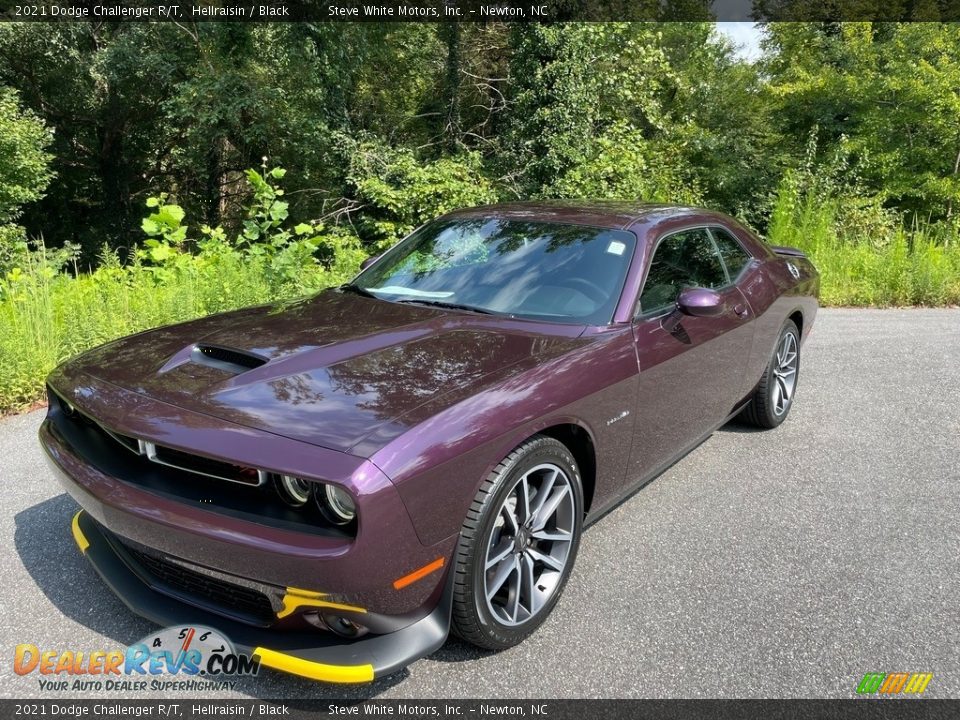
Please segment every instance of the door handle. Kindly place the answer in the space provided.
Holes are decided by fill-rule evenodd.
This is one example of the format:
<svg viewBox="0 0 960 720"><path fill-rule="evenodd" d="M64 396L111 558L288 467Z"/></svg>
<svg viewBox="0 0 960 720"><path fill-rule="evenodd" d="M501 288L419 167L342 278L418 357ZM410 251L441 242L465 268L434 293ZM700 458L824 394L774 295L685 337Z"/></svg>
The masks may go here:
<svg viewBox="0 0 960 720"><path fill-rule="evenodd" d="M734 311L738 316L742 318L746 317L749 313L749 309L746 304L740 303L734 306Z"/></svg>

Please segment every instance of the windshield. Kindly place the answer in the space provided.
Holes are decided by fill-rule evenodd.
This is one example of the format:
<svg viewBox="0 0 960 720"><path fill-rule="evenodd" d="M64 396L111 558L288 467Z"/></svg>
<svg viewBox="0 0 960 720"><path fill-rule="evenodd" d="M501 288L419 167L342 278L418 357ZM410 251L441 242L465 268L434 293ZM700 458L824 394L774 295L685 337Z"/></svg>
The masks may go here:
<svg viewBox="0 0 960 720"><path fill-rule="evenodd" d="M444 219L427 224L386 253L359 276L352 285L385 300L455 307L518 317L581 324L606 324L611 321L637 241L633 233L594 227L485 218Z"/></svg>

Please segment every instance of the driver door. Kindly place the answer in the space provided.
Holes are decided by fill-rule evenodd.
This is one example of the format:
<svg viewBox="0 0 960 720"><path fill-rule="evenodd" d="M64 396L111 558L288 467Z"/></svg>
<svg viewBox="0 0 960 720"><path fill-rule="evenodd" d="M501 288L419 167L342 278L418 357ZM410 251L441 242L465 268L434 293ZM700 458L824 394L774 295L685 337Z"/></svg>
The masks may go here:
<svg viewBox="0 0 960 720"><path fill-rule="evenodd" d="M633 329L639 367L639 387L630 477L649 476L670 464L724 420L741 396L745 375L745 361L752 344L753 313L744 295L730 277L707 228L691 228L669 234L658 241L640 299L640 307ZM721 314L711 317L695 317L682 314L676 308L677 297L685 287L708 287L719 293L725 302Z"/></svg>

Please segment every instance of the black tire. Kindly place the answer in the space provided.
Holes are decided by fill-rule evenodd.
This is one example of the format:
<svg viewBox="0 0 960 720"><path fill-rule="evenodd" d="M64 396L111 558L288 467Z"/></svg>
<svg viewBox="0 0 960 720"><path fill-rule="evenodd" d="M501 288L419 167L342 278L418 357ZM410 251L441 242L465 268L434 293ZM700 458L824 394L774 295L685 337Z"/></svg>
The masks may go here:
<svg viewBox="0 0 960 720"><path fill-rule="evenodd" d="M792 407L800 370L800 335L798 327L793 321L788 319L782 327L769 362L749 404L745 407L740 416L743 421L760 428L771 429L778 427L787 417ZM778 408L778 392L783 392L783 386L777 389L778 354L783 346L786 336L792 334L795 343L796 353L793 382L789 396L782 409Z"/></svg>
<svg viewBox="0 0 960 720"><path fill-rule="evenodd" d="M575 561L582 529L583 513L582 480L574 458L566 446L553 438L537 435L524 442L507 456L489 475L479 489L465 519L455 558L455 567L452 629L457 636L481 648L493 650L502 650L518 644L536 630L550 614L562 593ZM519 506L521 482L527 472L542 473L545 478L551 470L536 470L543 465L553 465L562 470L568 482L573 500L572 515L567 521L570 539L563 541L566 552L565 566L550 581L553 586L545 602L529 617L518 624L511 625L501 620L488 605L486 593L488 575L485 567L492 537L496 532L500 543L517 545L520 531L511 536L504 521L503 512L514 496ZM532 585L527 585L532 595L545 587L531 575ZM553 484L542 498L550 501L560 486ZM541 541L527 539L535 552ZM534 509L539 494L533 493L530 505ZM515 507L517 519L522 521L523 511ZM522 563L523 554L517 550L517 563ZM553 543L548 543L539 549L553 548ZM537 493L545 487L544 480L537 489ZM547 570L546 566L538 565L539 572ZM518 571L516 583L523 582ZM571 509L564 503L564 510L569 513ZM513 558L512 549L506 558ZM522 596L519 584L516 591ZM496 565L489 572L495 574ZM534 599L528 605L537 605Z"/></svg>

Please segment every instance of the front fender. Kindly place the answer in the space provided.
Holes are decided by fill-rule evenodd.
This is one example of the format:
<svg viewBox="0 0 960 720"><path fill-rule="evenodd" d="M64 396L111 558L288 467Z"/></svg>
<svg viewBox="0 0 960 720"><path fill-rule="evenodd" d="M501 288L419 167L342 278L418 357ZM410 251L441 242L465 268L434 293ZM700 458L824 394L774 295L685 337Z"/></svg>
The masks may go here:
<svg viewBox="0 0 960 720"><path fill-rule="evenodd" d="M525 439L553 425L573 424L583 428L593 439L597 463L595 501L607 487L619 484L627 468L637 390L637 359L629 325L594 337L588 343L443 410L379 450L369 458L396 484L422 543L429 545L458 531L481 483L504 457ZM621 421L608 424L613 417Z"/></svg>

